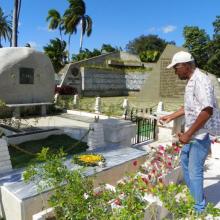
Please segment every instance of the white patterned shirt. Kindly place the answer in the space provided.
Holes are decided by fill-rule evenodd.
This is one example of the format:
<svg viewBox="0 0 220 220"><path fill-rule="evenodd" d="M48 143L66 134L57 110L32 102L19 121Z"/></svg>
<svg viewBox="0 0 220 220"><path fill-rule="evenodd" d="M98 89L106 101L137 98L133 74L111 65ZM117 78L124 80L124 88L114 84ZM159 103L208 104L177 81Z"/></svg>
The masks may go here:
<svg viewBox="0 0 220 220"><path fill-rule="evenodd" d="M217 106L217 102L215 97L214 94L214 88L209 77L205 73L201 72L197 67L186 85L184 99L185 123L185 131L187 131L192 125L195 121L202 110L207 107L212 107L212 108ZM208 132L206 128L206 125L205 125L195 133L193 137L199 139L203 139Z"/></svg>

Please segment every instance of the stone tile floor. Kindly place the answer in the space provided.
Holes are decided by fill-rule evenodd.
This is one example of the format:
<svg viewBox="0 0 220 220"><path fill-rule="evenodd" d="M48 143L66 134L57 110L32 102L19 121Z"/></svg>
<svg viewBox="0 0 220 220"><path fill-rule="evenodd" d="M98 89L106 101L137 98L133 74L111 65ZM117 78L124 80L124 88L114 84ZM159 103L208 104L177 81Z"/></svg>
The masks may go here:
<svg viewBox="0 0 220 220"><path fill-rule="evenodd" d="M215 204L216 207L220 208L220 159L216 159L209 156L206 161L205 166L204 181L205 193L207 200L207 202L211 202Z"/></svg>

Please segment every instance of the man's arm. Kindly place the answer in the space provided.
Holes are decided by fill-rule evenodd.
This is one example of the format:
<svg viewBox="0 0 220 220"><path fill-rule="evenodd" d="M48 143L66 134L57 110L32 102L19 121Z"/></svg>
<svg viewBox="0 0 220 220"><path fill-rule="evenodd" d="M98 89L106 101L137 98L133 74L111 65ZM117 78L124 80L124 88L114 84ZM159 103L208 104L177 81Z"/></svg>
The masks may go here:
<svg viewBox="0 0 220 220"><path fill-rule="evenodd" d="M180 109L173 113L169 115L163 116L159 119L163 121L166 123L169 123L171 121L184 115L185 113L184 112L184 108L183 105Z"/></svg>
<svg viewBox="0 0 220 220"><path fill-rule="evenodd" d="M195 121L189 129L184 133L180 133L178 134L179 138L179 141L184 144L188 143L191 139L194 134L201 128L204 126L204 125L212 115L213 113L213 108L211 107L205 107L200 113Z"/></svg>

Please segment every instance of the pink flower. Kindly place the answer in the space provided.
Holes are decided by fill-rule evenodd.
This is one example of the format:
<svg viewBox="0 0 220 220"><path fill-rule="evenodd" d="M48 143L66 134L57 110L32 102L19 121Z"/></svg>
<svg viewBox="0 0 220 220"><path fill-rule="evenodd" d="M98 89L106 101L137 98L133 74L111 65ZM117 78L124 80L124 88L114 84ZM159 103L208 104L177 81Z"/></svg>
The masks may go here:
<svg viewBox="0 0 220 220"><path fill-rule="evenodd" d="M164 151L165 151L165 149L161 144L159 147L159 150Z"/></svg>

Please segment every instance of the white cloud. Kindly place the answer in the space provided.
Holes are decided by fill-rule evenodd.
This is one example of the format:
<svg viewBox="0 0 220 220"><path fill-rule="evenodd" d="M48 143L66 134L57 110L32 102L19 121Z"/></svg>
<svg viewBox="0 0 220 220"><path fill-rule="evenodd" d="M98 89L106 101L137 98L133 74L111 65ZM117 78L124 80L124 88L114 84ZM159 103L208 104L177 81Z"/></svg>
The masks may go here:
<svg viewBox="0 0 220 220"><path fill-rule="evenodd" d="M175 31L176 27L177 26L170 25L166 25L168 26L162 27L163 34L164 33L169 33Z"/></svg>
<svg viewBox="0 0 220 220"><path fill-rule="evenodd" d="M152 27L148 29L147 32L150 33L154 33L158 30L157 29L156 27Z"/></svg>

